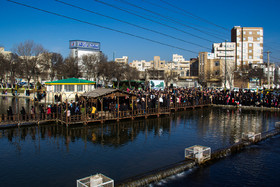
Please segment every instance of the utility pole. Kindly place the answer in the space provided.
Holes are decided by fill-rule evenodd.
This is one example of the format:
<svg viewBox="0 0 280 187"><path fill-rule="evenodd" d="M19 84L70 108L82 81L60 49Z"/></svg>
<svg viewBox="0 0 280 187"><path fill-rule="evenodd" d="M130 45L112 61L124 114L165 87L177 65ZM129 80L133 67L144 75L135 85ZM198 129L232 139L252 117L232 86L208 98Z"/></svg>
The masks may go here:
<svg viewBox="0 0 280 187"><path fill-rule="evenodd" d="M269 60L269 54L272 52L268 51L267 52L267 60L268 74L268 89L270 89L270 68L269 65L270 67Z"/></svg>
<svg viewBox="0 0 280 187"><path fill-rule="evenodd" d="M226 44L227 40L225 40L225 79L224 88L226 91L226 71L227 69L226 64L227 66L226 61L227 57L226 56L227 49L226 48L227 42Z"/></svg>
<svg viewBox="0 0 280 187"><path fill-rule="evenodd" d="M113 52L113 60L115 63L115 52Z"/></svg>

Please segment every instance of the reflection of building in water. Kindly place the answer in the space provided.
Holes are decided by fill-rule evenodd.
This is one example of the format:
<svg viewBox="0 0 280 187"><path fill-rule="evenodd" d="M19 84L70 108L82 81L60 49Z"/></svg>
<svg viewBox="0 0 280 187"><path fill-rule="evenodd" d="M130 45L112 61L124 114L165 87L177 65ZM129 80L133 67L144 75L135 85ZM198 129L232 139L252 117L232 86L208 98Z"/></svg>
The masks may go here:
<svg viewBox="0 0 280 187"><path fill-rule="evenodd" d="M231 144L241 139L242 133L253 132L258 133L262 132L267 131L269 127L269 123L266 123L267 120L263 121L263 113L259 111L250 111L238 109L228 109L217 108L213 109L209 109L197 110L195 111L197 119L197 123L199 136L203 137L210 136L214 136L218 137L219 136L223 137L223 141L227 143L227 138Z"/></svg>
<svg viewBox="0 0 280 187"><path fill-rule="evenodd" d="M222 142L232 143L241 138L242 133L253 132L257 133L267 131L269 127L269 122L272 117L270 112L250 111L235 109L206 108L204 109L190 110L183 112L179 112L169 117L143 120L139 120L109 124L102 124L91 126L74 126L67 128L63 126L54 124L38 126L14 128L3 130L1 138L7 138L16 148L19 152L21 149L20 141L24 141L30 139L34 140L34 145L39 147L41 139L46 139L55 144L60 145L63 143L68 148L71 143L82 139L85 144L85 150L88 143L99 144L105 146L109 146L118 147L133 141L140 135L147 137L152 135L155 136L159 136L172 135L171 131L176 133L177 129L194 129L198 133L196 137L210 139L213 141L222 138Z"/></svg>
<svg viewBox="0 0 280 187"><path fill-rule="evenodd" d="M20 151L20 145L18 141L25 141L25 139L31 137L31 139L38 143L40 139L51 139L53 143L57 144L61 144L61 139L64 139L64 143L68 149L69 144L77 140L82 139L85 143L85 149L87 142L91 142L95 144L100 144L106 146L112 146L116 147L124 145L128 142L132 141L141 133L147 135L151 133L155 135L155 136L159 136L170 133L170 118L154 118L156 119L143 120L139 120L119 123L109 124L105 124L83 127L77 127L73 126L68 128L63 126L53 124L49 125L38 126L30 127L23 127L15 129L8 129L3 132L3 137L8 137L9 141L14 143L19 146L16 148Z"/></svg>

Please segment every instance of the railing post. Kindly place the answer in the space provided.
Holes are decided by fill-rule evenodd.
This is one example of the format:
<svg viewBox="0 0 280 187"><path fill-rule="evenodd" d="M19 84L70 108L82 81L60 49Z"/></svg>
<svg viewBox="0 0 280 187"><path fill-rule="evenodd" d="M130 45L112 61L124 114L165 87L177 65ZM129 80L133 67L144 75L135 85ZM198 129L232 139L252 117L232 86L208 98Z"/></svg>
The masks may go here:
<svg viewBox="0 0 280 187"><path fill-rule="evenodd" d="M117 97L117 121L119 121L119 94Z"/></svg>
<svg viewBox="0 0 280 187"><path fill-rule="evenodd" d="M66 99L66 115L65 113L66 117L66 124L68 127L68 99Z"/></svg>

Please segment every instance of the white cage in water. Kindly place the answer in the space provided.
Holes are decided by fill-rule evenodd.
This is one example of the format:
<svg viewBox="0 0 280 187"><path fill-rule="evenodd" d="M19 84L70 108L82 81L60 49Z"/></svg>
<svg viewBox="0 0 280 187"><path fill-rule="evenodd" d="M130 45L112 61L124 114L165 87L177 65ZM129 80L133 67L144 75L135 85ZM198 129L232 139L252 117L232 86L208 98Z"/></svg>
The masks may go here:
<svg viewBox="0 0 280 187"><path fill-rule="evenodd" d="M275 128L280 128L280 122L276 122L275 124Z"/></svg>
<svg viewBox="0 0 280 187"><path fill-rule="evenodd" d="M257 142L261 140L261 133L247 132L249 133L244 134L246 133L242 133L242 140L253 142Z"/></svg>
<svg viewBox="0 0 280 187"><path fill-rule="evenodd" d="M211 159L211 148L209 147L199 145L195 145L187 148L185 148L185 157L186 159L190 159L195 160L198 164L199 162L199 164Z"/></svg>
<svg viewBox="0 0 280 187"><path fill-rule="evenodd" d="M106 177L105 175L98 173L100 174L97 174L87 177L77 180L77 187L114 187L114 180L110 179L112 178Z"/></svg>

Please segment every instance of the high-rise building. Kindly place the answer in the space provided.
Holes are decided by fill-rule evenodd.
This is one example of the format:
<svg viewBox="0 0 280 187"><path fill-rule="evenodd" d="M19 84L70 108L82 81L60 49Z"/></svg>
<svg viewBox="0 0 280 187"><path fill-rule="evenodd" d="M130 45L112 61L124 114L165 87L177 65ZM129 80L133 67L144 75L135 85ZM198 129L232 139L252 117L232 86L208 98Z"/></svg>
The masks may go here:
<svg viewBox="0 0 280 187"><path fill-rule="evenodd" d="M263 63L263 28L261 27L245 27L235 26L231 31L231 41L236 43L235 60L237 70L246 65L254 64L258 65Z"/></svg>

